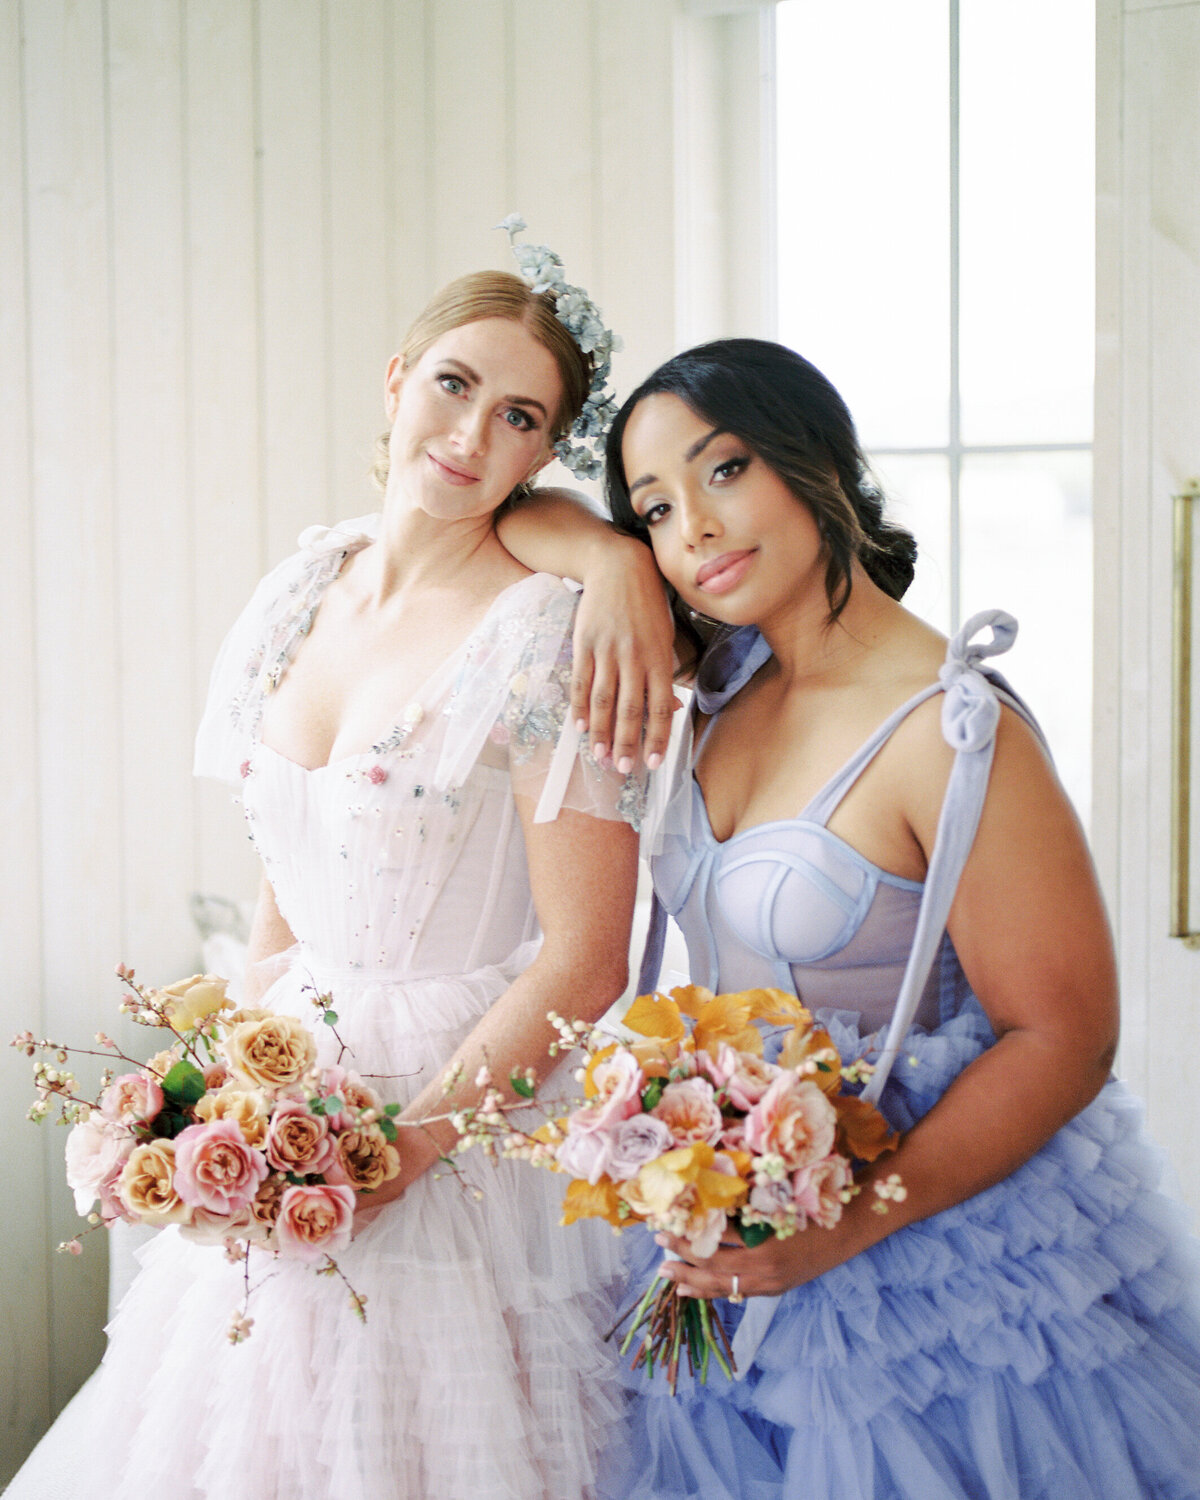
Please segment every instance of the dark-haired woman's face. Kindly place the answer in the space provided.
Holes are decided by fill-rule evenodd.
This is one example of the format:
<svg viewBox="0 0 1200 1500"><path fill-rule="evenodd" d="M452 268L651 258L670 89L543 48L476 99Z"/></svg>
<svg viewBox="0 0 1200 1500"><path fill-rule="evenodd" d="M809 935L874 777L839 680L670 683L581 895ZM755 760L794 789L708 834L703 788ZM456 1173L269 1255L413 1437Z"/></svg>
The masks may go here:
<svg viewBox="0 0 1200 1500"><path fill-rule="evenodd" d="M822 543L814 517L776 472L734 435L717 429L673 394L656 393L641 401L630 416L622 440L622 461L632 507L646 525L659 568L687 605L708 616L732 624L768 625L780 611L792 608L812 583L823 601Z"/></svg>

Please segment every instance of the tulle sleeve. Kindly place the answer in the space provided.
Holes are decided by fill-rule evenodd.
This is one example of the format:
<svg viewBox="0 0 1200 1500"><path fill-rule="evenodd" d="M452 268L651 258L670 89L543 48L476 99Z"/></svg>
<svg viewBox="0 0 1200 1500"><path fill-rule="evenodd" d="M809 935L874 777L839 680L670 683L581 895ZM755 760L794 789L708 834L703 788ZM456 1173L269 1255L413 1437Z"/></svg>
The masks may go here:
<svg viewBox="0 0 1200 1500"><path fill-rule="evenodd" d="M509 592L508 599L468 659L453 701L437 781L446 786L462 781L481 754L492 760L498 751L506 755L513 791L536 800L535 821L552 821L563 807L603 819L624 821L640 830L647 801L647 775L641 767L627 776L597 763L569 716L571 643L578 593L556 576L537 574Z"/></svg>
<svg viewBox="0 0 1200 1500"><path fill-rule="evenodd" d="M365 545L375 534L377 517L363 517L333 528L311 527L299 538L300 550L283 561L260 581L250 600L222 644L213 667L206 705L195 740L194 774L236 784L240 779L240 769L251 753L266 692L310 626L322 585L336 574L347 551Z"/></svg>

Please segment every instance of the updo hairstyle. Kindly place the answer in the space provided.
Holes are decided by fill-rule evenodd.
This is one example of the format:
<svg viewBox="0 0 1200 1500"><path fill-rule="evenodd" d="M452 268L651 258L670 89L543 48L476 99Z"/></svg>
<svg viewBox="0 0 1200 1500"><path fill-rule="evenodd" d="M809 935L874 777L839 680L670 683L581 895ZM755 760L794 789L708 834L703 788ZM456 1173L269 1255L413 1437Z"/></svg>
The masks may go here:
<svg viewBox="0 0 1200 1500"><path fill-rule="evenodd" d="M565 325L555 316L556 298L550 293L536 293L517 275L498 271L480 271L457 278L439 291L411 325L399 349L405 371L411 369L436 340L454 328L489 318L504 318L521 324L555 358L562 384L562 398L551 418L549 440L551 444L567 433L581 412L592 381L592 356L583 352ZM372 474L380 489L386 488L389 463L388 446L389 433L384 433L377 442ZM528 493L528 485L519 485L509 501Z"/></svg>
<svg viewBox="0 0 1200 1500"><path fill-rule="evenodd" d="M858 560L872 580L892 598L900 599L913 579L917 547L911 533L883 519L883 497L872 480L849 411L835 388L812 364L781 344L755 339L731 339L712 342L681 353L662 365L626 399L608 435L606 451L607 492L612 519L618 528L649 543L649 531L631 504L621 453L624 429L637 403L656 393L676 394L699 418L739 438L782 479L815 518L826 555L825 586L831 624L837 619L851 596L853 561Z"/></svg>

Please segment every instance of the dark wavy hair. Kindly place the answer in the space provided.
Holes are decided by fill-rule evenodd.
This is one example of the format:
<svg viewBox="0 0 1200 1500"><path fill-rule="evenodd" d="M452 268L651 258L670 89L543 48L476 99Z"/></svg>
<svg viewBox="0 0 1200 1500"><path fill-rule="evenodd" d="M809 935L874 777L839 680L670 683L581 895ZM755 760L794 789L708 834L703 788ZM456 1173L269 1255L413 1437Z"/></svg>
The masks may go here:
<svg viewBox="0 0 1200 1500"><path fill-rule="evenodd" d="M649 543L649 532L631 504L621 453L623 433L634 408L646 397L660 393L676 394L699 418L739 438L783 480L816 521L826 556L825 584L830 624L837 619L851 596L853 562L858 559L870 578L890 597L900 599L913 579L917 548L911 533L884 519L882 495L871 478L850 413L836 389L812 364L781 344L757 339L726 339L702 345L673 357L646 379L624 402L608 435L606 452L607 492L610 512L617 528Z"/></svg>

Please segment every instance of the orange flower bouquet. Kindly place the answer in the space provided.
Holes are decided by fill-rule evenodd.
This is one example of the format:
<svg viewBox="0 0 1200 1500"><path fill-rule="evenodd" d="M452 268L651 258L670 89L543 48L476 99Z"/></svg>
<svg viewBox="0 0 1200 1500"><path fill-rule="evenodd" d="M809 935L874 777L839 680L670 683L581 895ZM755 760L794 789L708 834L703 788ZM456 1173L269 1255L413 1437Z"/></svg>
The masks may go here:
<svg viewBox="0 0 1200 1500"><path fill-rule="evenodd" d="M634 1222L683 1238L698 1257L710 1257L731 1225L748 1247L813 1226L832 1228L855 1193L854 1168L894 1148L897 1138L877 1109L852 1092L871 1071L869 1063L844 1065L829 1035L793 996L773 988L718 995L695 985L637 998L622 1020L631 1041L551 1015L564 1047L585 1047L584 1104L530 1132L514 1129L498 1091L491 1088L479 1108L452 1116L461 1136L459 1150L473 1145L570 1174L562 1223L598 1216L620 1230ZM664 1368L673 1394L682 1360L704 1381L712 1358L731 1377L734 1369L731 1347L717 1311L707 1300L676 1297L672 1281L658 1275L616 1326L633 1317L621 1351L642 1335L634 1364ZM776 1062L767 1062L758 1022L789 1028ZM874 1184L878 1212L905 1193L896 1175ZM527 1099L534 1093L528 1080L514 1076L511 1086Z"/></svg>

